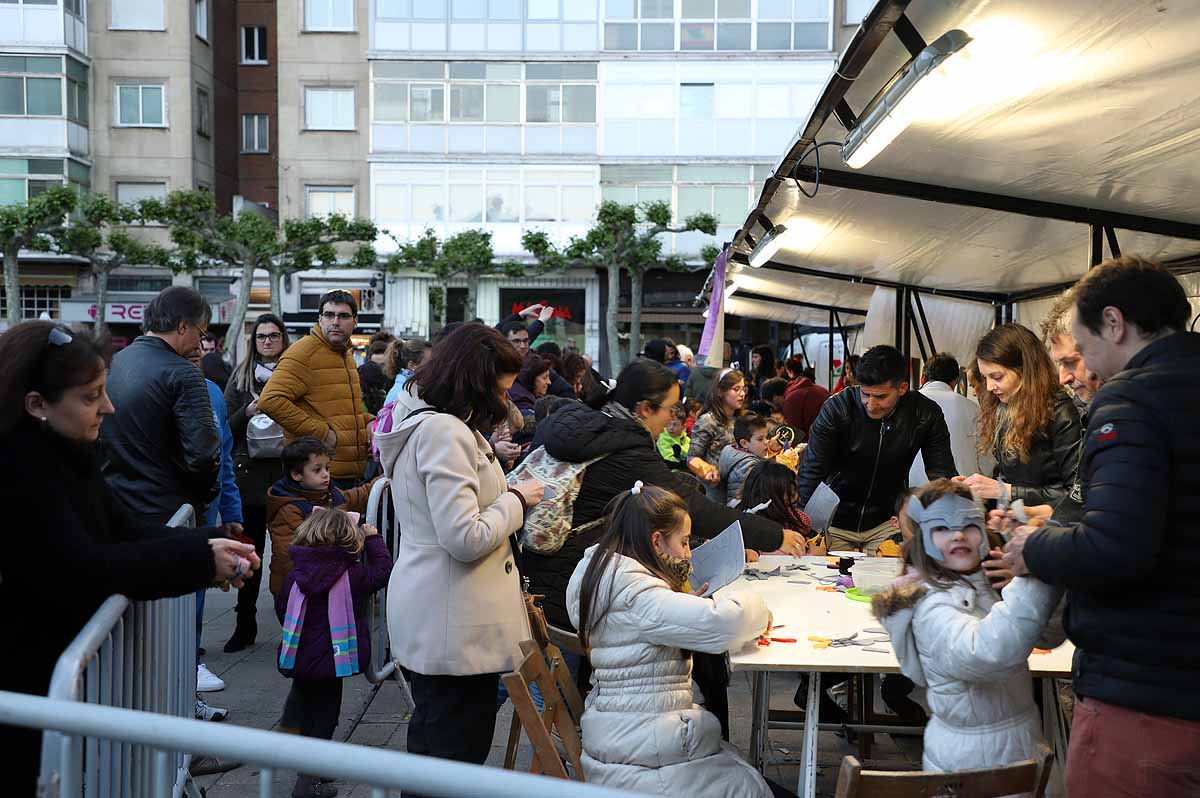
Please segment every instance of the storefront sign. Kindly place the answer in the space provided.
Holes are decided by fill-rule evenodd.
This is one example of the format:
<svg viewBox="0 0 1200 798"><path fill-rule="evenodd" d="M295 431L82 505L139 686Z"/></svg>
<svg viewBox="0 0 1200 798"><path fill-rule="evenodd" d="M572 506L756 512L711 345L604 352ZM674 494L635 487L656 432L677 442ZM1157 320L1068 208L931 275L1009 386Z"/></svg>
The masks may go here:
<svg viewBox="0 0 1200 798"><path fill-rule="evenodd" d="M549 290L533 288L501 288L499 292L501 318L518 313L531 305L538 304L553 307L555 311L554 318L582 325L586 319L585 305L586 301L586 292L582 289L571 289Z"/></svg>

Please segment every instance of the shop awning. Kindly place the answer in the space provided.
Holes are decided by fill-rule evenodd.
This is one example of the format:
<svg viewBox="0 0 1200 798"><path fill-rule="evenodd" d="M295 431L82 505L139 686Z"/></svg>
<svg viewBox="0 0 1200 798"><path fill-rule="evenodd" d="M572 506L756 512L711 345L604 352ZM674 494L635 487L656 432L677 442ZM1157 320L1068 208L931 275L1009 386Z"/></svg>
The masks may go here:
<svg viewBox="0 0 1200 798"><path fill-rule="evenodd" d="M1015 303L1055 293L1112 251L1134 253L1169 263L1180 272L1200 269L1200 214L1195 199L1200 191L1200 105L1195 98L1200 69L1194 34L1200 29L1200 3L1131 3L1124 0L881 0L869 13L734 241L733 291L726 312L805 323L820 319L820 306L869 311L878 288L892 297L895 339L924 326L913 299L936 294L944 300L990 306L997 318L1015 318ZM957 28L973 39L947 60L944 81L906 99L920 104L916 119L860 170L843 164L840 146L874 98L924 45ZM747 266L749 255L774 226L783 244L759 269Z"/></svg>

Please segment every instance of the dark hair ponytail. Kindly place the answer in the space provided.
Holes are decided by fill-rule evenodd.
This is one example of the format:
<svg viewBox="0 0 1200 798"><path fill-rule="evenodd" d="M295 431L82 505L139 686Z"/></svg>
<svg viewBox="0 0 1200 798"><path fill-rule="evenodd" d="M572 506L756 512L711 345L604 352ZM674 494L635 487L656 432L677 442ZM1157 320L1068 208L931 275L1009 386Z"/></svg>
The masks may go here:
<svg viewBox="0 0 1200 798"><path fill-rule="evenodd" d="M599 599L599 590L611 563L616 555L624 555L637 561L666 580L671 580L662 570L652 538L654 532L665 532L675 529L687 512L687 507L682 498L670 491L656 486L642 486L636 495L630 490L622 491L607 506L606 530L597 543L597 549L588 565L581 582L578 632L581 643L586 650L589 646L588 636L608 611L611 597L611 581L608 594L602 603Z"/></svg>
<svg viewBox="0 0 1200 798"><path fill-rule="evenodd" d="M615 387L610 391L601 384L587 396L587 405L599 410L609 401L614 401L632 411L640 401L646 401L656 408L664 404L672 387L678 385L678 379L674 372L661 363L646 358L630 362L619 374Z"/></svg>
<svg viewBox="0 0 1200 798"><path fill-rule="evenodd" d="M84 331L71 329L53 322L38 320L18 324L0 336L0 434L5 434L15 428L25 416L25 395L34 391L40 394L50 403L57 403L68 389L91 382L103 373L109 361L109 340L106 334L98 338ZM51 341L52 330L57 340Z"/></svg>

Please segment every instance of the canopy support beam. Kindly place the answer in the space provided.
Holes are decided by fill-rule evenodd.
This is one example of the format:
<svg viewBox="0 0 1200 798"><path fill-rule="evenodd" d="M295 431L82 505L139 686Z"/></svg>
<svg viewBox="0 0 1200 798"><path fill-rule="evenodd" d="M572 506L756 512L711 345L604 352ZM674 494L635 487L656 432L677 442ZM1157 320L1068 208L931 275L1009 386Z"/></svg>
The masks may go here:
<svg viewBox="0 0 1200 798"><path fill-rule="evenodd" d="M1174 221L1084 207L903 180L860 173L822 168L819 179L822 185L838 188L959 206L985 209L1038 218L1109 227L1169 237L1200 241L1200 224ZM816 181L815 166L799 165L794 172L795 178L808 182Z"/></svg>
<svg viewBox="0 0 1200 798"><path fill-rule="evenodd" d="M859 309L781 298L763 294L738 289L737 296L742 299L769 302L790 306L820 310L834 311L850 315L866 316L868 311Z"/></svg>
<svg viewBox="0 0 1200 798"><path fill-rule="evenodd" d="M893 28L893 32L905 47L914 59L926 48L927 44L919 32L906 15L902 15L896 21Z"/></svg>
<svg viewBox="0 0 1200 798"><path fill-rule="evenodd" d="M991 305L1005 300L1007 295L999 293L956 290L945 290L908 284L889 280L851 275L792 265L772 260L760 267L766 270L778 271L873 286L897 289L902 287L933 296L938 296L982 303ZM737 253L732 258L738 262L742 262ZM739 294L745 296L744 292L739 289Z"/></svg>

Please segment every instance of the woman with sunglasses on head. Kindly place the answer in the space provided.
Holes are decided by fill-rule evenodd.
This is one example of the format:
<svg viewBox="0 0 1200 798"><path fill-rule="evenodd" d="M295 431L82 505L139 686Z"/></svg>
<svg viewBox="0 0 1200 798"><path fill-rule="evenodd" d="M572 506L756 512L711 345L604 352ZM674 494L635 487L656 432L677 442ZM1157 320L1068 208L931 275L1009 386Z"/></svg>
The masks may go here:
<svg viewBox="0 0 1200 798"><path fill-rule="evenodd" d="M20 647L20 654L0 658L0 690L45 695L57 659L107 597L117 592L137 601L182 595L231 579L236 587L261 564L252 546L225 538L223 529L176 529L143 522L128 515L114 503L100 470L96 444L102 419L115 410L106 392L107 346L85 335L47 321L24 322L0 335L0 475L0 501L20 519L8 528L0 587L0 638ZM18 766L18 794L33 793L41 751L38 731L0 725L0 747Z"/></svg>
<svg viewBox="0 0 1200 798"><path fill-rule="evenodd" d="M234 439L234 463L237 482L242 501L244 532L253 542L259 557L263 554L266 537L266 498L268 489L280 476L281 462L278 457L252 457L248 442L249 421L258 413L258 400L290 341L284 322L274 314L266 313L258 317L249 334L246 354L233 373L225 390L225 398L230 429ZM224 647L226 654L240 651L255 642L257 632L256 601L261 582L261 573L257 572L239 591L236 609L236 624L234 633Z"/></svg>

